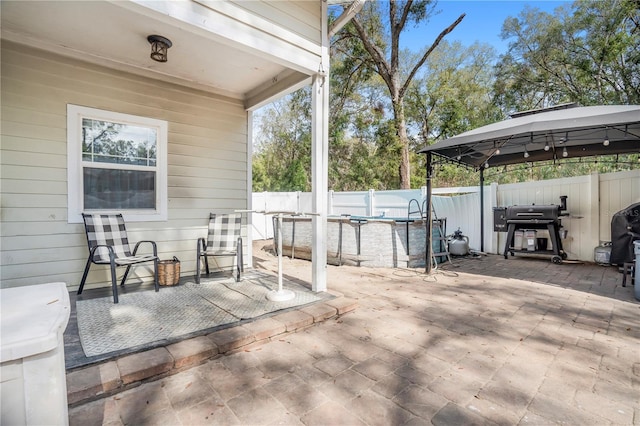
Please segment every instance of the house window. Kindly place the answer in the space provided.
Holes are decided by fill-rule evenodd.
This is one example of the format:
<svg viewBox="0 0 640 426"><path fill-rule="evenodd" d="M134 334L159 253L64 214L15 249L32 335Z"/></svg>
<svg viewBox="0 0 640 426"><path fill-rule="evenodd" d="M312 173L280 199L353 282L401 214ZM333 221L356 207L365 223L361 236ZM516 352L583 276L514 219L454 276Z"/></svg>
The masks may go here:
<svg viewBox="0 0 640 426"><path fill-rule="evenodd" d="M167 219L167 166L166 157L167 135L167 125L166 121L72 105L67 105L68 156L68 177L69 223L82 222L81 212L122 213L127 221L150 221Z"/></svg>

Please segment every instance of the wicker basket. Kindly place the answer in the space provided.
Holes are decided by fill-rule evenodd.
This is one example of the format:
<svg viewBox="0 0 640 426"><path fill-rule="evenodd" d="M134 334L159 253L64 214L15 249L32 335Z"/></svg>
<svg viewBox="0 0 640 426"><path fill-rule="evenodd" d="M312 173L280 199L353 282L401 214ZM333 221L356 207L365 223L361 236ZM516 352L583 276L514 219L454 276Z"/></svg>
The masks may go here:
<svg viewBox="0 0 640 426"><path fill-rule="evenodd" d="M158 262L158 281L159 285L166 286L172 286L178 284L180 277L180 262L178 258L174 256L172 260L163 260Z"/></svg>

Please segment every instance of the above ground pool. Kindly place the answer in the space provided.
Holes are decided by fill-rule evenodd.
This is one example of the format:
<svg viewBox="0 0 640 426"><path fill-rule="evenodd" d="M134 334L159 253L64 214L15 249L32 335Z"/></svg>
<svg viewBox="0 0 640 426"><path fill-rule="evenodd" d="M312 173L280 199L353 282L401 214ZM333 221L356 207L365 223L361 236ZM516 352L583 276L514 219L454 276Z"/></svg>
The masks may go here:
<svg viewBox="0 0 640 426"><path fill-rule="evenodd" d="M374 267L425 267L425 221L421 219L399 219L379 217L340 216L328 218L327 231L327 263L335 265L352 265ZM310 260L312 249L312 229L310 217L284 216L282 220L282 241L283 255L297 258ZM444 252L443 241L440 237L439 228L435 226L431 229L433 234L432 244L434 253ZM274 232L277 248L277 218L274 218ZM438 262L445 260L437 257Z"/></svg>

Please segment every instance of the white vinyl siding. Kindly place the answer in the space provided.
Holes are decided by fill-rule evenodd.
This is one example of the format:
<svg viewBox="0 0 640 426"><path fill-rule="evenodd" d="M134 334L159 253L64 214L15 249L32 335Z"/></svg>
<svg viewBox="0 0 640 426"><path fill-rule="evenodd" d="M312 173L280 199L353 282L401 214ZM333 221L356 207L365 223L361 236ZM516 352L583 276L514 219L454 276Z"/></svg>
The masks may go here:
<svg viewBox="0 0 640 426"><path fill-rule="evenodd" d="M322 9L320 1L298 1L294 2L290 1L274 1L270 0L252 1L237 0L232 2L237 6L292 32L302 37L319 45L321 44L321 20Z"/></svg>
<svg viewBox="0 0 640 426"><path fill-rule="evenodd" d="M88 254L83 224L67 224L67 103L168 121L168 222L127 222L130 241L150 239L157 241L160 259L180 258L183 275L195 272L196 239L205 235L210 212L229 212L247 207L248 194L247 113L240 101L104 68L3 41L1 71L2 79L1 96L2 108L0 165L2 218L0 230L0 277L2 288L58 281L66 282L70 289L77 289ZM87 288L106 285L109 279L108 269L93 265L87 283ZM148 279L150 271L142 267L135 269L141 277Z"/></svg>
<svg viewBox="0 0 640 426"><path fill-rule="evenodd" d="M600 222L599 226L600 232L600 241L611 241L611 219L614 214L633 204L640 202L640 170L629 171L602 175L599 184L600 212Z"/></svg>

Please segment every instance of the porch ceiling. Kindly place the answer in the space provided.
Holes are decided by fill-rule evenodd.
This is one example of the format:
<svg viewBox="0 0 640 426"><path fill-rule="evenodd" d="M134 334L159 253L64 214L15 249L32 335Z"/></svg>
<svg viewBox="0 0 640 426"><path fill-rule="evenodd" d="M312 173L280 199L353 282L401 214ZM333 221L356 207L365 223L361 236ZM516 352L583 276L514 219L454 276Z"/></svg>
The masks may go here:
<svg viewBox="0 0 640 426"><path fill-rule="evenodd" d="M194 2L185 7L183 2L181 8L193 13L183 18L169 15L156 7L161 1L147 4L128 1L4 1L0 2L2 38L116 69L224 95L243 100L248 109L268 96L260 94L265 91L269 95L297 84L309 76L267 54L247 48L187 22L205 10L203 5ZM173 45L168 51L168 63L157 63L150 58L150 47L147 36L152 34L161 35L171 40ZM273 87L279 81L282 87Z"/></svg>

